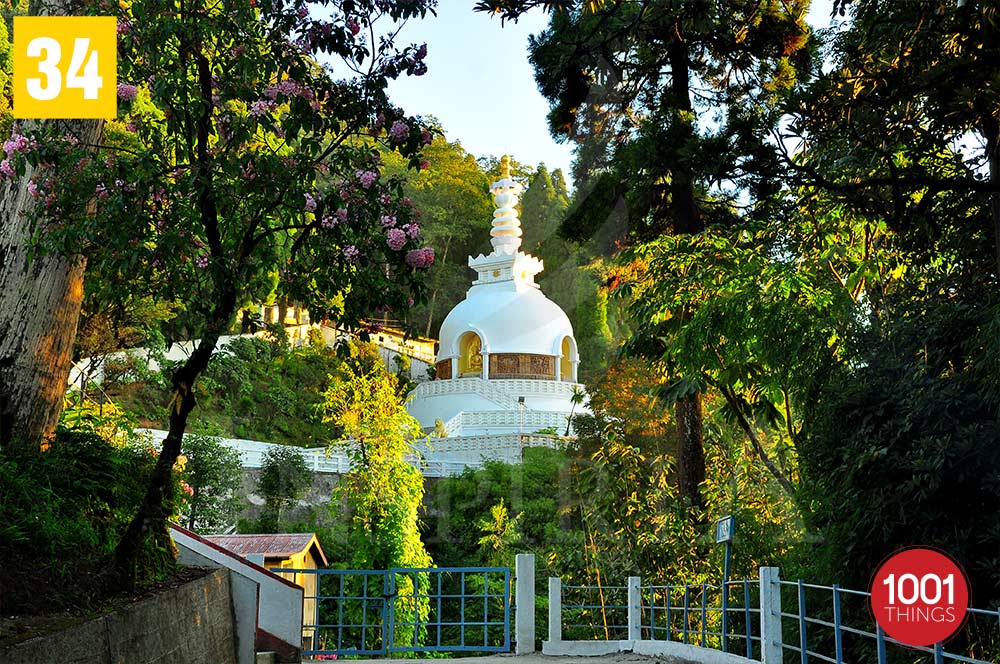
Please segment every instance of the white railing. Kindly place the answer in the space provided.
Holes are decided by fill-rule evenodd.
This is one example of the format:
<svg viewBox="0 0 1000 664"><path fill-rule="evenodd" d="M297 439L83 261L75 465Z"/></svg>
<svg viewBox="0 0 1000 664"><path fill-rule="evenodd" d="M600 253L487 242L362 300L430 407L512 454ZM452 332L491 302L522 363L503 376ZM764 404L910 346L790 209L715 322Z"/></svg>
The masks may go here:
<svg viewBox="0 0 1000 664"><path fill-rule="evenodd" d="M541 429L555 429L557 433L565 429L569 414L562 411L542 411L525 409L523 413L516 411L461 411L444 423L444 430L447 437L452 438L466 429L485 428L508 428L520 432ZM479 437L491 434L470 434L474 437ZM432 429L428 428L426 433L431 433Z"/></svg>
<svg viewBox="0 0 1000 664"><path fill-rule="evenodd" d="M524 409L523 413L517 410L511 411L462 411L462 425L465 429L477 427L502 427L521 428L522 422L524 429L551 428L560 429L566 426L568 413L561 411L548 411Z"/></svg>
<svg viewBox="0 0 1000 664"><path fill-rule="evenodd" d="M576 390L585 391L585 387L581 384L565 381L526 379L493 379L486 382L508 393L515 393L526 396L556 396L570 398Z"/></svg>
<svg viewBox="0 0 1000 664"><path fill-rule="evenodd" d="M460 412L448 420L444 425L444 430L447 436L453 436L461 431L463 420L463 413Z"/></svg>
<svg viewBox="0 0 1000 664"><path fill-rule="evenodd" d="M278 447L285 447L296 450L302 456L310 470L315 473L345 474L352 470L352 463L349 455L342 449L338 449L336 445L329 450L314 448L303 448L243 439L215 437L221 444L236 450L239 454L244 468L261 468L267 450ZM432 459L420 454L424 448L419 444L414 446L418 453L407 456L406 461L418 469L426 477L447 477L461 473L467 467L482 467L481 460ZM136 429L137 432L149 434L154 443L161 444L168 432L154 429Z"/></svg>
<svg viewBox="0 0 1000 664"><path fill-rule="evenodd" d="M481 378L470 377L446 380L436 380L422 383L409 395L414 398L423 398L448 395L473 393L488 399L501 406L515 410L519 408L518 399L490 384L490 382Z"/></svg>
<svg viewBox="0 0 1000 664"><path fill-rule="evenodd" d="M567 441L561 437L542 434L527 434L507 433L503 434L452 437L448 438L430 438L417 442L417 449L425 458L448 457L474 467L481 467L484 460L497 460L509 463L517 463L521 461L521 449L528 447L545 447L553 449L562 449Z"/></svg>

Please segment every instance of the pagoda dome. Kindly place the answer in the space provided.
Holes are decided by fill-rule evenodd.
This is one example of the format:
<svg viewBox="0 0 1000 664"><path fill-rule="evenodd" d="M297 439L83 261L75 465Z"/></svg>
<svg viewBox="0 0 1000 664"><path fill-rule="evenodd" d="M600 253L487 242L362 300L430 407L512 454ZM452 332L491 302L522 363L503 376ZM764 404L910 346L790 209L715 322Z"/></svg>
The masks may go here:
<svg viewBox="0 0 1000 664"><path fill-rule="evenodd" d="M569 318L558 305L547 298L537 287L508 281L498 283L477 285L470 289L465 299L455 306L445 319L440 330L439 360L460 357L462 339L471 332L479 336L481 352L491 354L525 354L557 356L561 354L563 341L573 338L573 330Z"/></svg>

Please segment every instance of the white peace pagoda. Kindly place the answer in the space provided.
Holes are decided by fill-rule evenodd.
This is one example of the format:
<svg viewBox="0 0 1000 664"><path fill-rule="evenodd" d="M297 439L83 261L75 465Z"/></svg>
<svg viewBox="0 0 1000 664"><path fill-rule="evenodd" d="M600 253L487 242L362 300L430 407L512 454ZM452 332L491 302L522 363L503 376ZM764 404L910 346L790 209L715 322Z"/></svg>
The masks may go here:
<svg viewBox="0 0 1000 664"><path fill-rule="evenodd" d="M453 308L441 325L435 380L419 384L412 394L407 408L429 434L440 419L448 437L431 439L428 458L475 461L483 457L518 461L522 444L548 444L533 434L542 429L565 433L570 414L588 412L580 398L585 394L583 386L576 382L579 359L571 323L560 307L544 296L534 279L543 269L543 261L519 251L522 233L516 207L523 188L509 176L509 159L505 156L501 163L501 179L490 187L496 207L491 232L492 253L469 258L468 264L478 274L464 300Z"/></svg>

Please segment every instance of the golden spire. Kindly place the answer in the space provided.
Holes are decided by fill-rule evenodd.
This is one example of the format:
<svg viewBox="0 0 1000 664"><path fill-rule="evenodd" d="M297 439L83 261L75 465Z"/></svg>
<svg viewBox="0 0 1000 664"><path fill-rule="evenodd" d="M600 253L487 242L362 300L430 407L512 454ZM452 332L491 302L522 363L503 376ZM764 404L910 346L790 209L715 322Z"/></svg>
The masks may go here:
<svg viewBox="0 0 1000 664"><path fill-rule="evenodd" d="M510 159L508 155L503 155L500 164L500 179L510 179Z"/></svg>

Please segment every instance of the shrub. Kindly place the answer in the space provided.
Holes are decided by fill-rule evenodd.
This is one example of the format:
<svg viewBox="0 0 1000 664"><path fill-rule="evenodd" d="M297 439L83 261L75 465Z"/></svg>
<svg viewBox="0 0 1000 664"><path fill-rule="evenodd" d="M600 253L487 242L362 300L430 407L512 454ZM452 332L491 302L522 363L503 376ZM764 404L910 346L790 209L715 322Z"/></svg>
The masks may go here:
<svg viewBox="0 0 1000 664"><path fill-rule="evenodd" d="M238 451L221 443L211 435L189 434L183 438L183 452L188 460L180 477L190 488L191 494L181 510L186 527L199 532L214 532L232 524L243 505L239 502L239 494L242 484L242 464Z"/></svg>
<svg viewBox="0 0 1000 664"><path fill-rule="evenodd" d="M265 453L257 487L258 491L266 503L260 519L260 530L274 532L280 527L282 510L302 497L311 485L312 474L299 450L293 447L272 447Z"/></svg>
<svg viewBox="0 0 1000 664"><path fill-rule="evenodd" d="M0 559L5 562L0 568L0 610L4 614L44 612L91 606L107 595L113 568L109 559L118 540L142 500L156 457L138 444L113 445L92 431L60 429L50 448L42 454L0 450ZM139 583L155 581L168 571L155 551L145 551L141 563L144 571Z"/></svg>

